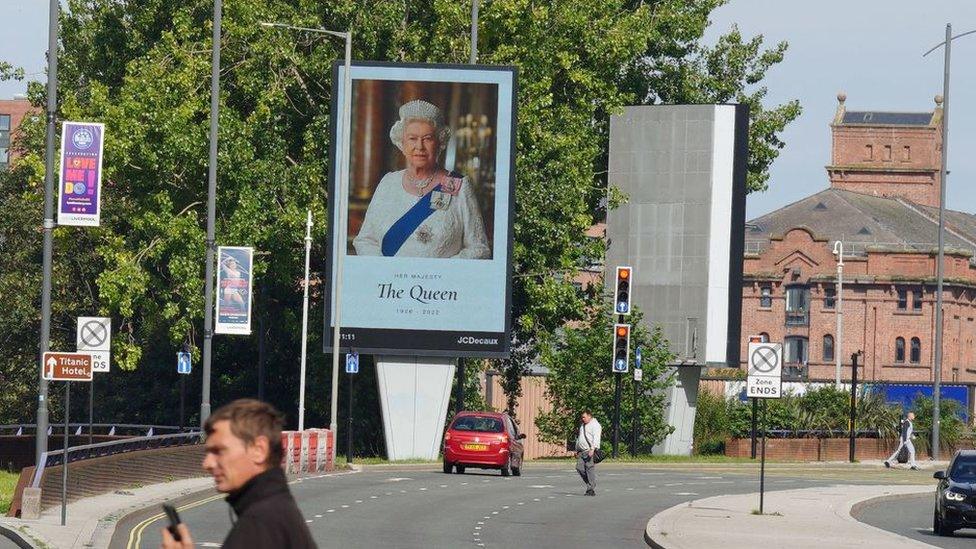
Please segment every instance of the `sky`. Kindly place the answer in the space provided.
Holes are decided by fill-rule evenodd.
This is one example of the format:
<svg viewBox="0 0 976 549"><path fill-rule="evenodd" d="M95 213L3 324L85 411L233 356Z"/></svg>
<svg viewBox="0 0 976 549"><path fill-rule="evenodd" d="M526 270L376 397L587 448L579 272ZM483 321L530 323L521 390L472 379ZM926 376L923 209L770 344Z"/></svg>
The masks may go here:
<svg viewBox="0 0 976 549"><path fill-rule="evenodd" d="M941 49L924 58L921 54L944 39L946 22L953 24L953 35L976 29L976 0L818 0L809 3L798 0L734 0L714 11L704 42L711 44L736 24L746 38L762 34L769 45L785 40L790 44L784 61L770 70L762 84L768 88L767 105L774 105L798 98L804 113L781 134L786 146L770 170L769 190L748 196L747 218L755 218L820 190L828 186L825 168L831 154L829 125L837 106L837 92L845 91L849 110L931 111L934 107L934 95L942 93L943 57ZM976 81L976 33L953 42L950 86L947 207L976 214L976 193L970 190L976 179ZM0 59L24 68L30 79L43 80L47 37L47 2L43 0L0 0L0 10L6 21ZM0 98L9 98L26 90L25 82L0 82Z"/></svg>

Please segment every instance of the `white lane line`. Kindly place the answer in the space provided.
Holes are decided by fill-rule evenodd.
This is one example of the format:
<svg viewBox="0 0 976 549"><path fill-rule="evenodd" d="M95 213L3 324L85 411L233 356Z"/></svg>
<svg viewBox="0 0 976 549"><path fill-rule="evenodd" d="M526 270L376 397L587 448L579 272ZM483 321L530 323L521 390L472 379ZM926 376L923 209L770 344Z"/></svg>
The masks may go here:
<svg viewBox="0 0 976 549"><path fill-rule="evenodd" d="M462 482L461 484L462 486L467 485L468 485L468 482Z"/></svg>
<svg viewBox="0 0 976 549"><path fill-rule="evenodd" d="M703 480L719 480L723 478L724 477L718 476L700 476L702 477L697 477L698 479Z"/></svg>
<svg viewBox="0 0 976 549"><path fill-rule="evenodd" d="M540 498L533 498L533 501L538 502L540 501ZM550 497L551 499L551 496Z"/></svg>
<svg viewBox="0 0 976 549"><path fill-rule="evenodd" d="M386 482L398 482L412 480L414 479L407 477L394 477L392 478L386 479L385 483Z"/></svg>
<svg viewBox="0 0 976 549"><path fill-rule="evenodd" d="M649 485L648 488L656 488L656 485Z"/></svg>
<svg viewBox="0 0 976 549"><path fill-rule="evenodd" d="M335 509L329 509L325 512L328 513L334 513L335 511Z"/></svg>
<svg viewBox="0 0 976 549"><path fill-rule="evenodd" d="M675 493L672 495L681 496L698 495L698 493L690 492L677 492L679 493Z"/></svg>
<svg viewBox="0 0 976 549"><path fill-rule="evenodd" d="M684 483L666 483L663 485L669 487L674 486L679 486L683 484Z"/></svg>
<svg viewBox="0 0 976 549"><path fill-rule="evenodd" d="M419 488L419 491L425 491L428 489L425 487L421 487L423 488Z"/></svg>
<svg viewBox="0 0 976 549"><path fill-rule="evenodd" d="M442 484L438 486L441 488L446 488L449 486L445 484Z"/></svg>
<svg viewBox="0 0 976 549"><path fill-rule="evenodd" d="M308 519L307 518L306 523L313 523L314 521L312 519Z"/></svg>
<svg viewBox="0 0 976 549"><path fill-rule="evenodd" d="M503 511L505 509L509 509L509 506L505 505L506 506L502 506Z"/></svg>
<svg viewBox="0 0 976 549"><path fill-rule="evenodd" d="M341 504L341 508L349 508L349 505L344 505L346 504L342 505Z"/></svg>
<svg viewBox="0 0 976 549"><path fill-rule="evenodd" d="M524 502L518 502L517 505L524 505Z"/></svg>
<svg viewBox="0 0 976 549"><path fill-rule="evenodd" d="M496 515L500 513L497 511L492 511L491 514L494 515Z"/></svg>
<svg viewBox="0 0 976 549"><path fill-rule="evenodd" d="M482 525L485 523L482 521L478 521L477 523L478 525Z"/></svg>
<svg viewBox="0 0 976 549"><path fill-rule="evenodd" d="M635 489L632 487L628 488L627 487L627 491L632 491Z"/></svg>
<svg viewBox="0 0 976 549"><path fill-rule="evenodd" d="M321 514L317 514L316 513L315 518L321 518L324 516Z"/></svg>
<svg viewBox="0 0 976 549"><path fill-rule="evenodd" d="M373 495L369 497L371 498L369 499L377 499L378 497L379 496Z"/></svg>
<svg viewBox="0 0 976 549"><path fill-rule="evenodd" d="M363 503L363 500L357 500L354 502L358 504Z"/></svg>
<svg viewBox="0 0 976 549"><path fill-rule="evenodd" d="M476 525L475 530L479 530L483 527L479 526L477 526Z"/></svg>
<svg viewBox="0 0 976 549"><path fill-rule="evenodd" d="M541 489L552 488L555 486L546 484L541 484L543 485L529 485L528 488L537 489Z"/></svg>

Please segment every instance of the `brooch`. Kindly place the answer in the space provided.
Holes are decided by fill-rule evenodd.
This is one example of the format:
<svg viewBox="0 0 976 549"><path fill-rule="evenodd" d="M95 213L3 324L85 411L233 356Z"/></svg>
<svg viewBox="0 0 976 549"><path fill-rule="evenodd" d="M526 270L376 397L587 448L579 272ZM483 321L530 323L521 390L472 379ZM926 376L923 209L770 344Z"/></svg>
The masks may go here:
<svg viewBox="0 0 976 549"><path fill-rule="evenodd" d="M416 237L419 242L423 244L428 244L432 239L432 233L430 229L427 225L423 225L418 228L416 233Z"/></svg>
<svg viewBox="0 0 976 549"><path fill-rule="evenodd" d="M446 210L451 202L452 196L446 193L437 191L433 191L431 194L431 208L438 210Z"/></svg>

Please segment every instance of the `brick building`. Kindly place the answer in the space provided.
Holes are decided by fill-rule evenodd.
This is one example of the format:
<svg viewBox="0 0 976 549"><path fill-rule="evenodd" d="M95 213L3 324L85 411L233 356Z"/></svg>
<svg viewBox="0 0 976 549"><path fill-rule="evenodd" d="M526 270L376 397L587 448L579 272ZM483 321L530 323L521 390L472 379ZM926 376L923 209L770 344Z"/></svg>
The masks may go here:
<svg viewBox="0 0 976 549"><path fill-rule="evenodd" d="M0 170L7 170L11 161L17 157L16 151L12 149L11 145L12 141L16 136L16 132L25 116L32 110L30 103L26 99L18 98L10 100L4 100L0 99Z"/></svg>
<svg viewBox="0 0 976 549"><path fill-rule="evenodd" d="M928 382L934 377L935 301L941 149L941 97L932 112L914 113L847 111L843 93L838 95L839 104L832 125L832 154L827 170L829 188L746 223L742 336L761 333L771 341L783 341L787 378L828 380L835 376L835 353L840 353L845 366L854 351L863 350L861 377L866 380ZM976 215L947 209L944 270L944 334L942 379L948 382L976 382L976 321ZM837 259L833 253L836 241L843 243L844 269L842 346L836 341ZM850 366L842 369L844 379L850 378ZM745 365L745 347L740 358Z"/></svg>

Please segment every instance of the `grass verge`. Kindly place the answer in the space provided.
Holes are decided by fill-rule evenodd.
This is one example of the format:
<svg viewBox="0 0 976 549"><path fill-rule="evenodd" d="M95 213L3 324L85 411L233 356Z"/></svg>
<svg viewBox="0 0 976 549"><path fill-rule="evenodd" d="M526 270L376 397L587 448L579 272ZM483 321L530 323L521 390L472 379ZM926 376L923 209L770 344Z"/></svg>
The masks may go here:
<svg viewBox="0 0 976 549"><path fill-rule="evenodd" d="M0 515L5 515L11 504L13 495L20 473L14 473L0 470Z"/></svg>

